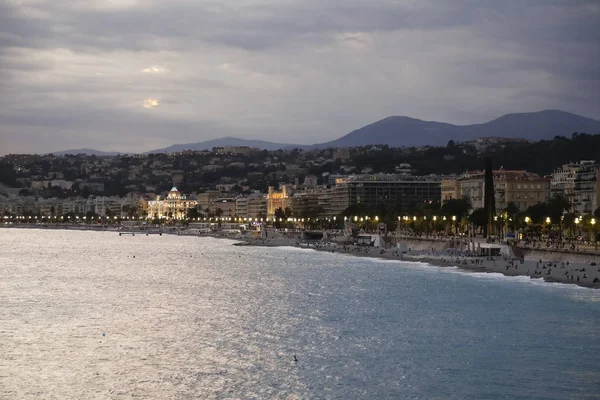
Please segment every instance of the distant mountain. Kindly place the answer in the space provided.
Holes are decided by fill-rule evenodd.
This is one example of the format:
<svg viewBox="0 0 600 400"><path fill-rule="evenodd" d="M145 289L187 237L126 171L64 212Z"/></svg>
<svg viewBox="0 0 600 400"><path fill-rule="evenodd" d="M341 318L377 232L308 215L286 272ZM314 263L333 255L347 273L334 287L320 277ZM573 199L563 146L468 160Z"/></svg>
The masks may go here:
<svg viewBox="0 0 600 400"><path fill-rule="evenodd" d="M446 123L427 121L401 116L389 117L354 131L334 141L318 144L314 146L318 148L337 147L349 147L364 146L374 144L383 144L395 147L432 145L433 146L446 145L449 140L460 142L468 141L481 137L510 137L536 140L551 139L556 136L569 136L574 132L582 132L592 134L600 133L600 121L557 110L547 110L539 112L508 114L486 123L460 126Z"/></svg>
<svg viewBox="0 0 600 400"><path fill-rule="evenodd" d="M105 156L114 156L119 155L125 153L113 152L106 152L93 149L84 148L80 149L75 149L56 152L50 153L57 156L61 156L69 154L71 155L84 154L88 155Z"/></svg>
<svg viewBox="0 0 600 400"><path fill-rule="evenodd" d="M226 137L217 139L194 143L182 144L177 144L161 149L154 150L147 152L147 154L156 153L179 152L187 150L210 150L214 147L249 147L270 150L275 150L287 148L302 147L304 146L290 144L276 143L257 140L249 140L232 137Z"/></svg>
<svg viewBox="0 0 600 400"><path fill-rule="evenodd" d="M386 118L351 132L337 140L313 145L298 145L227 137L195 143L177 144L164 148L150 151L145 154L155 153L178 152L189 150L210 150L214 147L240 147L244 146L269 150L300 148L354 147L380 144L394 147L411 146L444 146L451 140L462 142L476 139L480 137L506 137L521 138L536 141L553 138L557 136L569 136L575 132L594 134L600 134L600 121L557 110L546 110L541 112L508 114L483 124L461 125L421 120L404 116L394 116ZM122 154L117 152L105 152L92 149L78 149L52 153L58 155L83 153L88 155L111 156Z"/></svg>

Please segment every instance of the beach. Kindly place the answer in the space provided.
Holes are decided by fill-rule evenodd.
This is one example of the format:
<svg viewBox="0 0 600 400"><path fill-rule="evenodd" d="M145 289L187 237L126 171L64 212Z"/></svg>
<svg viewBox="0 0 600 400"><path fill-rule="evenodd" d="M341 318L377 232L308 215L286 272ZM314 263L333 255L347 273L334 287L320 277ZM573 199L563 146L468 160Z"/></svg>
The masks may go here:
<svg viewBox="0 0 600 400"><path fill-rule="evenodd" d="M294 239L278 235L267 239L261 238L245 238L242 243L247 245L272 247L287 246L309 248L314 250L356 256L408 262L420 262L442 267L455 267L475 273L497 273L507 276L528 276L532 279L539 279L549 282L578 285L584 287L600 289L600 265L592 265L576 260L574 255L554 252L554 256L558 255L561 257L548 257L544 259L511 259L501 256L490 257L480 256L468 256L463 253L453 251L433 250L410 250L404 253L394 247L379 248L370 246L346 245L331 243L314 243L310 245L303 244ZM600 264L600 257L597 257L598 260L591 263ZM569 255L573 259L569 262Z"/></svg>
<svg viewBox="0 0 600 400"><path fill-rule="evenodd" d="M439 250L439 243L432 242L435 246L428 247L426 242L403 253L396 247L379 247L356 245L344 245L328 241L316 241L309 244L301 241L298 235L272 230L265 237L253 235L251 232L237 233L218 231L207 233L199 233L194 230L175 228L136 230L87 225L74 226L66 225L51 225L45 226L33 225L13 225L5 228L9 228L107 231L116 233L151 234L161 233L167 235L208 237L238 240L237 245L244 245L268 247L301 247L315 250L348 255L409 262L420 262L441 267L455 267L475 273L497 273L507 276L528 276L532 279L539 279L549 282L578 285L584 287L600 289L600 256L590 256L585 258L585 262L576 254L565 252L531 252L536 258L526 257L521 259L502 257L469 256L462 252Z"/></svg>

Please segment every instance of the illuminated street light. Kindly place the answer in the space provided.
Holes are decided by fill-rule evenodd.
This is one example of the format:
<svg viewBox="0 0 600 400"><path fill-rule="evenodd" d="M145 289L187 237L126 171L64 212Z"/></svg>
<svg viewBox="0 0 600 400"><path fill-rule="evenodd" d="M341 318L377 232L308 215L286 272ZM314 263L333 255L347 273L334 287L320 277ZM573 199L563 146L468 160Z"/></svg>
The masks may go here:
<svg viewBox="0 0 600 400"><path fill-rule="evenodd" d="M596 221L595 217L594 219L593 217L590 222L591 226L590 233L590 240L592 240L592 236L594 233L593 231L595 227ZM593 239L594 240L595 246L595 251L598 251L598 240L597 242L595 235Z"/></svg>

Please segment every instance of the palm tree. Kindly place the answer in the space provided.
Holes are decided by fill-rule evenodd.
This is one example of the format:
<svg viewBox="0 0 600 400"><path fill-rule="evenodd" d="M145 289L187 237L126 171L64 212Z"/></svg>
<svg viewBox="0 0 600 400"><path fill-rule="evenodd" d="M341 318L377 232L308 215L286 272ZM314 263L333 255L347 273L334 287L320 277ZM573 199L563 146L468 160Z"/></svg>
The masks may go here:
<svg viewBox="0 0 600 400"><path fill-rule="evenodd" d="M571 209L571 204L569 200L565 195L561 194L555 194L547 203L547 211L552 221L558 221L559 229L559 234L562 238L562 218L565 212Z"/></svg>

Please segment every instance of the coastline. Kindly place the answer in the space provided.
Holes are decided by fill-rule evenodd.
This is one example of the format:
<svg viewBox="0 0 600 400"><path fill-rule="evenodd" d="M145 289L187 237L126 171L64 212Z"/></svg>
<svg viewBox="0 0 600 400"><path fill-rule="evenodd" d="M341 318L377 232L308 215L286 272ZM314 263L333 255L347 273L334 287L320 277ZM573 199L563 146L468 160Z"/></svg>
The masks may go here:
<svg viewBox="0 0 600 400"><path fill-rule="evenodd" d="M474 273L498 273L508 277L519 276L527 276L531 279L540 279L545 282L565 284L600 290L600 266L592 266L576 262L569 262L550 260L533 261L527 260L521 262L517 260L510 260L499 257L490 258L484 257L476 257L454 256L440 251L433 255L431 251L415 251L402 254L398 249L392 248L381 249L370 247L331 245L302 246L293 240L286 238L254 239L240 238L238 243L233 245L245 245L263 247L287 247L306 248L318 251L323 251L360 257L409 262L419 262L438 267L456 267L464 271ZM596 277L599 282L593 282Z"/></svg>
<svg viewBox="0 0 600 400"><path fill-rule="evenodd" d="M302 245L294 238L281 236L265 238L256 237L252 238L242 234L233 234L213 232L209 233L199 233L187 230L165 229L154 228L143 230L120 229L112 226L74 225L26 225L0 225L1 228L67 230L108 232L117 233L132 233L140 235L158 234L182 236L205 237L220 239L227 239L235 242L231 245L266 247L284 247L307 248L318 251L324 251L343 254L358 257L366 257L378 259L411 262L419 262L439 267L456 267L464 271L475 273L497 273L507 276L527 276L531 279L540 279L546 282L567 284L596 289L600 289L600 266L596 265L592 266L579 262L565 262L563 258L569 254L561 254L561 260L544 259L535 261L531 260L511 260L500 257L469 257L459 254L453 254L442 251L419 250L402 253L396 248L380 248L351 245L342 245L330 243L326 244L319 243L311 246ZM600 256L596 263L600 263Z"/></svg>

